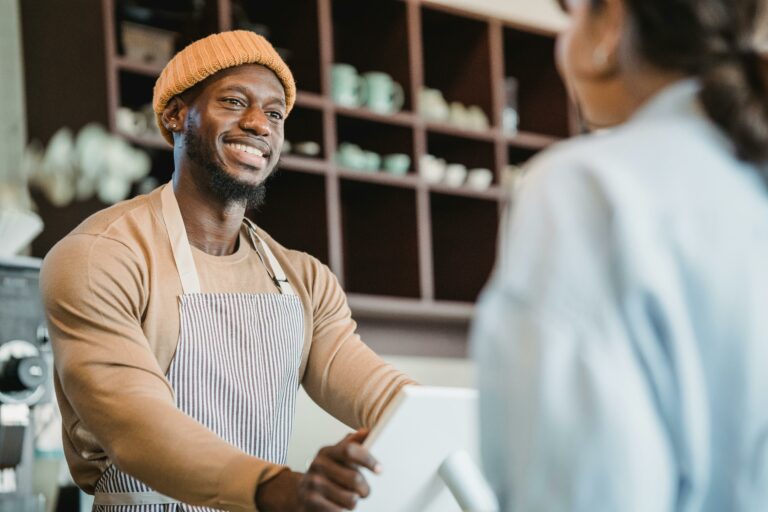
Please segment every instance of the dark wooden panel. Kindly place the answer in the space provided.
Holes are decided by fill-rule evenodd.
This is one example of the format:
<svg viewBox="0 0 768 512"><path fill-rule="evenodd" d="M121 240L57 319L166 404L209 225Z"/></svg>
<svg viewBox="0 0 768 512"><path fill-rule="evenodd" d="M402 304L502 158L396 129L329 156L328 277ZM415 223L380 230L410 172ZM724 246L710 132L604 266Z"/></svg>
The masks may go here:
<svg viewBox="0 0 768 512"><path fill-rule="evenodd" d="M426 87L440 89L448 102L457 101L469 105L479 105L492 120L493 105L491 89L491 64L489 26L487 22L457 16L425 7L422 11L422 28L423 40L424 80Z"/></svg>
<svg viewBox="0 0 768 512"><path fill-rule="evenodd" d="M96 122L107 126L106 80L107 74L101 3L90 0L36 0L20 2L24 57L27 121L29 138L45 142L60 128L65 125L76 131L89 122Z"/></svg>
<svg viewBox="0 0 768 512"><path fill-rule="evenodd" d="M320 54L318 12L317 0L234 0L232 4L232 28L249 28L248 25L239 26L242 22L265 26L268 30L267 35L271 43L280 51L295 77L298 89L313 92L321 92Z"/></svg>
<svg viewBox="0 0 768 512"><path fill-rule="evenodd" d="M489 276L495 260L496 250L496 236L498 229L498 202L433 193L431 197L434 273L435 271L435 299L457 301L474 302Z"/></svg>
<svg viewBox="0 0 768 512"><path fill-rule="evenodd" d="M277 241L288 248L306 252L316 257L325 264L329 263L327 229L325 176L285 170L274 174L267 183L267 192L265 204L257 211L248 212L250 217Z"/></svg>
<svg viewBox="0 0 768 512"><path fill-rule="evenodd" d="M410 189L390 187L368 183L342 180L341 184L342 228L345 266L346 290L355 293L404 297L420 297L415 191Z"/></svg>
<svg viewBox="0 0 768 512"><path fill-rule="evenodd" d="M569 104L566 89L556 69L554 53L555 40L550 37L532 34L506 28L504 34L505 75L518 78L518 106L520 130L566 138L570 132L568 112Z"/></svg>
<svg viewBox="0 0 768 512"><path fill-rule="evenodd" d="M412 109L411 86L411 75L409 69L408 30L406 8L406 2L389 0L332 0L334 30L334 62L347 63L355 66L358 72L379 71L387 73L397 82L403 86L405 93L404 109L408 110Z"/></svg>

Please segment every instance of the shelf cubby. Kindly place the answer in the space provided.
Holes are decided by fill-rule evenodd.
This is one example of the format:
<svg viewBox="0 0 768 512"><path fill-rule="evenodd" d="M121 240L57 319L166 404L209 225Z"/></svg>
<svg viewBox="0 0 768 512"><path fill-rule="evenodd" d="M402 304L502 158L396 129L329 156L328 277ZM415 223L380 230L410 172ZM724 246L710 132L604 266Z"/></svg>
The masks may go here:
<svg viewBox="0 0 768 512"><path fill-rule="evenodd" d="M505 26L504 31L504 75L515 77L518 82L518 98L519 130L558 137L566 137L570 134L569 113L569 104L567 92L557 72L554 55L555 42L552 37L525 32Z"/></svg>
<svg viewBox="0 0 768 512"><path fill-rule="evenodd" d="M359 294L417 298L421 296L419 284L419 260L416 206L416 192L410 189L342 179L340 186L345 287L348 292Z"/></svg>
<svg viewBox="0 0 768 512"><path fill-rule="evenodd" d="M152 100L152 91L157 78L155 77L143 74L138 74L128 71L121 71L119 74L119 106L128 107L135 111L140 110L147 105L151 104Z"/></svg>
<svg viewBox="0 0 768 512"><path fill-rule="evenodd" d="M494 109L492 96L490 40L488 23L481 20L456 15L428 7L424 7L421 12L424 73L424 86L442 91L447 102L459 101L467 106L479 105L491 120Z"/></svg>
<svg viewBox="0 0 768 512"><path fill-rule="evenodd" d="M119 55L124 55L122 35L122 22L128 22L177 33L175 41L175 50L180 50L191 42L207 35L217 32L221 23L218 7L218 2L211 0L200 2L189 0L166 0L162 2L157 2L150 0L112 0L114 6L115 36L115 47Z"/></svg>
<svg viewBox="0 0 768 512"><path fill-rule="evenodd" d="M323 126L323 114L320 110L298 106L295 106L284 125L285 139L291 142L291 156L311 156L314 158L321 159L325 158L323 143L324 139ZM313 142L319 145L320 149L320 154L315 156L309 155L302 155L297 150L297 144L303 142Z"/></svg>
<svg viewBox="0 0 768 512"><path fill-rule="evenodd" d="M375 152L383 157L388 154L403 153L411 157L411 168L409 172L413 172L416 157L414 147L413 129L407 126L387 124L358 117L353 117L346 115L336 115L337 139L339 144L346 142L355 144L366 150Z"/></svg>
<svg viewBox="0 0 768 512"><path fill-rule="evenodd" d="M265 204L257 210L249 213L250 217L282 245L288 248L307 252L327 264L329 260L327 208L325 178L320 175L294 171L288 172L278 171L268 179ZM301 209L296 208L296 204L301 204Z"/></svg>
<svg viewBox="0 0 768 512"><path fill-rule="evenodd" d="M332 0L333 22L333 61L337 63L345 63L353 65L361 75L370 71L377 71L387 73L403 87L405 95L404 110L412 110L411 85L411 77L409 66L407 3L402 1L382 0Z"/></svg>
<svg viewBox="0 0 768 512"><path fill-rule="evenodd" d="M432 222L432 238L435 300L474 302L489 276L496 256L496 234L498 230L499 208L498 202L484 199L472 198L433 192L430 196L430 206Z"/></svg>
<svg viewBox="0 0 768 512"><path fill-rule="evenodd" d="M291 69L299 89L317 93L321 92L320 46L318 21L318 4L316 0L283 0L279 1L269 0L256 1L248 0L235 0L231 2L232 28L237 29L253 30L268 38Z"/></svg>
<svg viewBox="0 0 768 512"><path fill-rule="evenodd" d="M524 164L539 152L533 149L528 148L524 148L513 146L508 146L508 163L512 165L520 166Z"/></svg>
<svg viewBox="0 0 768 512"><path fill-rule="evenodd" d="M446 160L448 164L456 163L465 165L467 169L478 168L484 168L494 171L497 167L494 143L489 141L465 139L451 135L440 133L428 132L427 137L427 153ZM498 182L494 178L494 183Z"/></svg>

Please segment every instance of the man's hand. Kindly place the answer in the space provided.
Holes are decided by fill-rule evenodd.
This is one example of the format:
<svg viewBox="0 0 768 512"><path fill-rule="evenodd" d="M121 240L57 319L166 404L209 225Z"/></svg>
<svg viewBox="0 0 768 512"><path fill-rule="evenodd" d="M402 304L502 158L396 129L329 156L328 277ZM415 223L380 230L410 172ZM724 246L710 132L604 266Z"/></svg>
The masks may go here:
<svg viewBox="0 0 768 512"><path fill-rule="evenodd" d="M359 468L364 467L376 473L380 471L378 463L361 444L368 435L368 429L362 429L347 436L339 444L322 448L318 453L305 474L286 471L261 485L256 495L257 507L264 512L337 512L354 509L359 499L369 496L370 489Z"/></svg>

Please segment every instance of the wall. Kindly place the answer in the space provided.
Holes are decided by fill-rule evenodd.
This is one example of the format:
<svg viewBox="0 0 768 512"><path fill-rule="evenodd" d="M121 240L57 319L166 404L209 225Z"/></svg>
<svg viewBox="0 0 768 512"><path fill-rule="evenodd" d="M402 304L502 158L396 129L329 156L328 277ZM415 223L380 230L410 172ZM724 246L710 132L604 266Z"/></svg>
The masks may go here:
<svg viewBox="0 0 768 512"><path fill-rule="evenodd" d="M18 171L26 138L26 123L25 125L23 74L19 12L17 0L0 0L0 67L1 71L0 76L0 185L6 177L12 176Z"/></svg>
<svg viewBox="0 0 768 512"><path fill-rule="evenodd" d="M427 0L431 3L452 6L466 11L479 13L493 17L532 27L536 27L551 32L556 32L564 25L566 18L557 4L554 0Z"/></svg>

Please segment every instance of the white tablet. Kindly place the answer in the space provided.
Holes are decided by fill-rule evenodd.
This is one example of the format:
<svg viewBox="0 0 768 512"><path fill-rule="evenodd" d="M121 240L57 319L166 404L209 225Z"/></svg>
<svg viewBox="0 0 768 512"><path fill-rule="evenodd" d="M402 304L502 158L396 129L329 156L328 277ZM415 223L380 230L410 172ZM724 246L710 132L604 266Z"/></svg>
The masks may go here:
<svg viewBox="0 0 768 512"><path fill-rule="evenodd" d="M371 487L371 495L359 503L355 510L365 512L459 512L468 510L488 512L495 510L495 500L479 471L478 413L477 392L471 389L409 386L402 390L369 435L364 444L381 464L383 473L377 475L367 471L365 475Z"/></svg>

